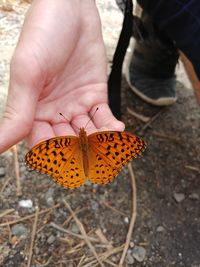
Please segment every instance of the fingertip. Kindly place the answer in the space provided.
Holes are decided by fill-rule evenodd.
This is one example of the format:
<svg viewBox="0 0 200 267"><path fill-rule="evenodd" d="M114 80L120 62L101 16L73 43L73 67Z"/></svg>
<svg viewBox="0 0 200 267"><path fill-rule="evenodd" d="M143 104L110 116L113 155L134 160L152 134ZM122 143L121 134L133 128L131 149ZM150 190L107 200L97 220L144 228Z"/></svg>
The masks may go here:
<svg viewBox="0 0 200 267"><path fill-rule="evenodd" d="M30 128L27 124L27 128L25 125L20 125L19 121L15 121L6 119L2 119L2 120L0 123L0 153L2 153L4 152L20 141L24 139L24 138L28 133Z"/></svg>
<svg viewBox="0 0 200 267"><path fill-rule="evenodd" d="M95 111L96 113L93 120L96 127L101 130L104 129L104 130L119 131L124 131L125 127L125 124L121 121L115 118L115 117L112 113L107 103L104 103L94 107L90 113L91 115L94 114ZM98 107L98 111L97 109Z"/></svg>
<svg viewBox="0 0 200 267"><path fill-rule="evenodd" d="M35 147L34 146L42 141L55 137L55 134L51 125L47 122L45 122L35 121L32 126L32 128L28 136L27 137L27 141L29 148Z"/></svg>
<svg viewBox="0 0 200 267"><path fill-rule="evenodd" d="M125 127L125 124L123 122L116 119L114 120L116 121L112 121L106 125L105 126L107 129L115 131L124 131Z"/></svg>
<svg viewBox="0 0 200 267"><path fill-rule="evenodd" d="M120 121L115 121L117 122L113 122L104 126L99 129L101 131L124 131L125 127L124 123Z"/></svg>

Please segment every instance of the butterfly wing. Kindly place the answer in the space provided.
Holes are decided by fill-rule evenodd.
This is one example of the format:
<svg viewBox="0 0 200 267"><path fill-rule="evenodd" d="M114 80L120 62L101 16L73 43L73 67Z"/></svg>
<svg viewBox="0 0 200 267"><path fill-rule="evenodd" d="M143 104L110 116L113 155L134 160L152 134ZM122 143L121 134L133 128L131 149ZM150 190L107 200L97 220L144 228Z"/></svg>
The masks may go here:
<svg viewBox="0 0 200 267"><path fill-rule="evenodd" d="M57 137L46 140L40 143L35 146L26 154L25 159L26 163L32 168L42 173L45 173L53 177L56 182L68 188L73 188L81 186L85 181L85 176L83 166L82 153L79 148L78 137L72 136L62 137Z"/></svg>
<svg viewBox="0 0 200 267"><path fill-rule="evenodd" d="M106 131L102 132L94 133L88 136L89 145L89 149L88 153L89 157L89 167L88 176L89 180L93 183L104 184L111 182L125 164L133 158L135 158L144 150L146 146L143 140L140 138L127 132L117 132Z"/></svg>

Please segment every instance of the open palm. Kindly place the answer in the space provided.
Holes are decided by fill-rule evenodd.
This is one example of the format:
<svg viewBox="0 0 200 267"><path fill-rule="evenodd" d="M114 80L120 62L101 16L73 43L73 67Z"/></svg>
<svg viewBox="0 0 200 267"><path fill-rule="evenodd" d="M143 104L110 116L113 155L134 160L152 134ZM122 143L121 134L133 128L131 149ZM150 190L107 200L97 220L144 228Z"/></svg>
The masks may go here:
<svg viewBox="0 0 200 267"><path fill-rule="evenodd" d="M106 56L101 33L101 26L97 10L94 1L58 1L40 0L34 2L28 12L18 44L11 63L11 72L8 99L5 114L0 126L0 153L27 136L31 147L40 141L58 135L72 135L77 134L78 129L85 126L98 107L98 111L87 126L87 132L92 132L100 128L105 128L115 130L123 130L124 126L121 122L117 121L112 114L107 104L107 89ZM65 115L67 121L59 115L60 112Z"/></svg>

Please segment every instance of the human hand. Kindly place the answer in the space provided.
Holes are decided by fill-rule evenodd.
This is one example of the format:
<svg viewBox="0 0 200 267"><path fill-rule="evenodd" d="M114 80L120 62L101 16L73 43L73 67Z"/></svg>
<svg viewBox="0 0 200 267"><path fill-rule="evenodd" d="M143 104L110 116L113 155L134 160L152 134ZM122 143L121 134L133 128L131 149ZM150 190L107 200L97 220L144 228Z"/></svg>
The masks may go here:
<svg viewBox="0 0 200 267"><path fill-rule="evenodd" d="M17 47L11 61L9 89L6 110L0 124L0 153L4 151L21 140L27 137L29 144L31 147L40 141L49 138L60 135L75 135L79 130L78 128L85 126L98 106L99 109L88 125L86 131L90 133L102 128L113 130L124 130L124 124L116 119L112 114L107 103L107 88L106 55L101 33L101 24L95 4L93 0L82 1L78 0L71 1L37 0L32 5L27 14ZM63 113L68 121L59 115L59 112Z"/></svg>

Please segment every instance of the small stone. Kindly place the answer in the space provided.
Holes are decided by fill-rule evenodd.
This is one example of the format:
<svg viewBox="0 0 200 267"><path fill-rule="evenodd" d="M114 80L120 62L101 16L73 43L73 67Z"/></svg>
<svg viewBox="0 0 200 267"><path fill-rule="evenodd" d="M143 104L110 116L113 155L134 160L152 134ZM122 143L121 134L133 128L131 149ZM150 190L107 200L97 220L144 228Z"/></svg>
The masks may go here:
<svg viewBox="0 0 200 267"><path fill-rule="evenodd" d="M133 241L131 241L129 246L131 247L129 248L133 248L135 245Z"/></svg>
<svg viewBox="0 0 200 267"><path fill-rule="evenodd" d="M48 206L53 206L55 204L54 197L54 188L50 187L46 193L45 195L45 199Z"/></svg>
<svg viewBox="0 0 200 267"><path fill-rule="evenodd" d="M183 257L182 253L178 253L179 258L182 259Z"/></svg>
<svg viewBox="0 0 200 267"><path fill-rule="evenodd" d="M131 255L131 251L129 249L126 256L126 263L130 265L132 265L135 261L134 257Z"/></svg>
<svg viewBox="0 0 200 267"><path fill-rule="evenodd" d="M79 229L75 223L73 223L71 227L71 230L72 232L78 234L79 232L80 234Z"/></svg>
<svg viewBox="0 0 200 267"><path fill-rule="evenodd" d="M23 208L32 208L33 206L32 200L28 199L26 200L20 200L19 202L19 206Z"/></svg>
<svg viewBox="0 0 200 267"><path fill-rule="evenodd" d="M181 179L181 184L183 188L186 188L187 186L186 181L183 179Z"/></svg>
<svg viewBox="0 0 200 267"><path fill-rule="evenodd" d="M4 167L0 167L0 177L4 177L6 173L6 172Z"/></svg>
<svg viewBox="0 0 200 267"><path fill-rule="evenodd" d="M55 201L54 201L53 197L48 197L47 199L46 197L46 202L49 207L50 207L54 205L55 205Z"/></svg>
<svg viewBox="0 0 200 267"><path fill-rule="evenodd" d="M111 258L112 261L116 263L118 260L117 256L115 255L114 254Z"/></svg>
<svg viewBox="0 0 200 267"><path fill-rule="evenodd" d="M139 262L141 262L145 259L146 253L146 251L143 247L139 246L135 246L132 251L132 254L135 259Z"/></svg>
<svg viewBox="0 0 200 267"><path fill-rule="evenodd" d="M28 232L27 228L22 224L16 224L18 225L14 225L11 229L12 234L16 236L27 236Z"/></svg>
<svg viewBox="0 0 200 267"><path fill-rule="evenodd" d="M182 202L185 198L185 194L183 193L178 193L174 192L173 194L174 198L178 204L179 203Z"/></svg>
<svg viewBox="0 0 200 267"><path fill-rule="evenodd" d="M124 221L127 225L129 223L129 219L130 218L126 217L125 216Z"/></svg>
<svg viewBox="0 0 200 267"><path fill-rule="evenodd" d="M98 201L97 203L96 201L91 199L90 201L91 205L91 209L94 211L97 211L99 207Z"/></svg>
<svg viewBox="0 0 200 267"><path fill-rule="evenodd" d="M47 240L47 242L49 245L53 243L55 243L53 242L57 239L56 238L54 235L50 235Z"/></svg>
<svg viewBox="0 0 200 267"><path fill-rule="evenodd" d="M102 230L104 234L107 233L107 229L106 228L102 228L104 229Z"/></svg>
<svg viewBox="0 0 200 267"><path fill-rule="evenodd" d="M158 232L162 232L166 229L162 226L158 226L156 230Z"/></svg>
<svg viewBox="0 0 200 267"><path fill-rule="evenodd" d="M27 169L27 166L25 165L21 165L20 168L20 173L24 173Z"/></svg>
<svg viewBox="0 0 200 267"><path fill-rule="evenodd" d="M196 193L191 193L189 196L190 199L195 200L199 200L199 195Z"/></svg>

